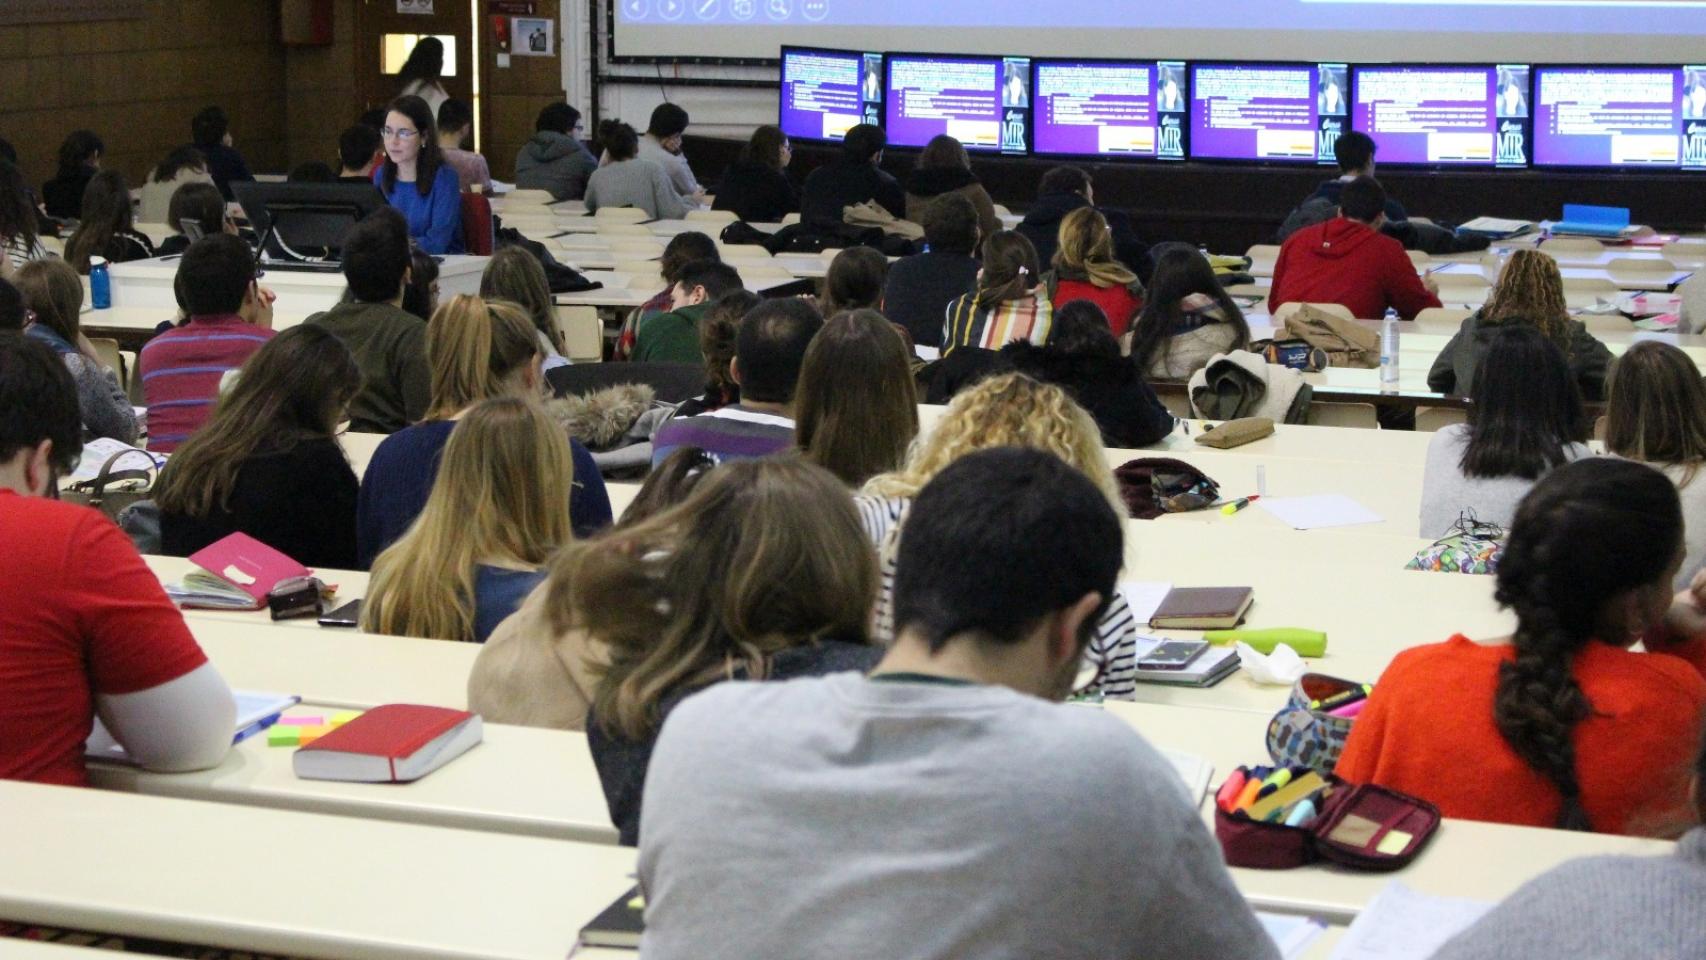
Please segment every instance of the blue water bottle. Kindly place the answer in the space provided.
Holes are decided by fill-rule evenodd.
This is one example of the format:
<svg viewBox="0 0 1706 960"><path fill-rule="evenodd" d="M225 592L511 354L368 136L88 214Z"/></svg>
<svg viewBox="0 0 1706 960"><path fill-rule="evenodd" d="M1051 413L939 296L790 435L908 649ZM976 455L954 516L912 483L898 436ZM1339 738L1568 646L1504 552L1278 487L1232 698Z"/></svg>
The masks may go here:
<svg viewBox="0 0 1706 960"><path fill-rule="evenodd" d="M100 257L91 257L89 274L92 305L97 310L110 308L112 304L111 293L111 281L107 261Z"/></svg>

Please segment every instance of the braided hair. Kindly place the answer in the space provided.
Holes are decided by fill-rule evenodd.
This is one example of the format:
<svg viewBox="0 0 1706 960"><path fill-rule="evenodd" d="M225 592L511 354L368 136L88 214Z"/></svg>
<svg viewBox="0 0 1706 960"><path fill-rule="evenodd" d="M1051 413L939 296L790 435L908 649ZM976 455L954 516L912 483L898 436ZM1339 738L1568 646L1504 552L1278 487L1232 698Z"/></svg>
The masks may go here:
<svg viewBox="0 0 1706 960"><path fill-rule="evenodd" d="M1577 653L1596 640L1620 644L1626 637L1597 637L1606 605L1633 590L1669 581L1670 568L1680 549L1683 526L1678 495L1669 480L1649 467L1623 460L1594 458L1573 462L1551 471L1537 483L1518 509L1497 574L1496 601L1516 614L1515 657L1501 666L1494 708L1496 727L1518 756L1557 787L1563 803L1556 827L1585 831L1593 829L1582 802L1573 738L1574 727L1594 709L1571 672Z"/></svg>

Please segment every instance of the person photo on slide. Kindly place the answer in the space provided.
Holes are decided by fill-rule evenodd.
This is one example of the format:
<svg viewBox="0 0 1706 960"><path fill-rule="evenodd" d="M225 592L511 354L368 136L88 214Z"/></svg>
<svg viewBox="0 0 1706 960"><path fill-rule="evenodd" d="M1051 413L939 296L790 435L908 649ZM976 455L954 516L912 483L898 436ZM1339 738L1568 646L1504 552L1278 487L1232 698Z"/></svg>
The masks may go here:
<svg viewBox="0 0 1706 960"><path fill-rule="evenodd" d="M867 55L863 61L863 98L865 102L880 102L882 98L882 60L880 55Z"/></svg>
<svg viewBox="0 0 1706 960"><path fill-rule="evenodd" d="M1157 86L1157 109L1161 112L1178 112L1186 109L1177 72L1173 68L1165 67L1160 70Z"/></svg>
<svg viewBox="0 0 1706 960"><path fill-rule="evenodd" d="M1011 107L1022 107L1028 103L1027 81L1025 77L1026 67L1022 62L1009 60L1004 63L1005 74L1003 86L1003 105Z"/></svg>
<svg viewBox="0 0 1706 960"><path fill-rule="evenodd" d="M1342 68L1322 67L1319 72L1320 86L1318 114L1332 116L1343 115L1346 111L1346 102L1344 96L1344 78Z"/></svg>
<svg viewBox="0 0 1706 960"><path fill-rule="evenodd" d="M1501 69L1498 74L1497 93L1497 116L1501 118L1520 118L1528 116L1528 107L1526 90L1528 78L1525 71L1510 69Z"/></svg>
<svg viewBox="0 0 1706 960"><path fill-rule="evenodd" d="M1706 119L1706 71L1690 71L1686 77L1682 104L1684 117L1688 119Z"/></svg>

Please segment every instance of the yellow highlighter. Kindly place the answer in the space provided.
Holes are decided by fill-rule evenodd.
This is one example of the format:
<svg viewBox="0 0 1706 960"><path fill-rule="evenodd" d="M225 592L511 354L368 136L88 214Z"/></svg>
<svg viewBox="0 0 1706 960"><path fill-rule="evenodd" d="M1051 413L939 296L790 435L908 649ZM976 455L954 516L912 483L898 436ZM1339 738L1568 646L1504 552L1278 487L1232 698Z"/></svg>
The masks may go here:
<svg viewBox="0 0 1706 960"><path fill-rule="evenodd" d="M1319 657L1325 654L1327 646L1327 636L1324 632L1298 628L1270 628L1266 629L1243 629L1208 631L1203 634L1203 639L1212 644L1221 645L1242 642L1261 653L1269 654L1282 642L1304 657Z"/></svg>

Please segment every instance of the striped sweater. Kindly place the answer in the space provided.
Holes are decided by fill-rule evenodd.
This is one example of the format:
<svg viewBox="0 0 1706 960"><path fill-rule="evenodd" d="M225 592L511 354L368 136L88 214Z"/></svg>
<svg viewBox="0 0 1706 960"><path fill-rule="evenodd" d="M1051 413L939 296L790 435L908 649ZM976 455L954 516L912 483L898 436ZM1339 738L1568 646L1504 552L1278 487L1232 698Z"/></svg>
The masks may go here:
<svg viewBox="0 0 1706 960"><path fill-rule="evenodd" d="M186 325L159 334L143 347L139 358L150 436L150 449L170 453L206 421L217 398L221 377L242 364L275 334L272 330L250 324L238 315L193 316Z"/></svg>
<svg viewBox="0 0 1706 960"><path fill-rule="evenodd" d="M1083 692L1092 697L1128 700L1135 699L1137 622L1124 597L1118 593L1097 628L1085 653L1086 661L1099 669L1101 677L1096 687ZM894 636L894 589L900 532L912 499L861 495L853 498L863 528L878 547L881 564L881 588L876 613L874 634L880 643L892 643Z"/></svg>
<svg viewBox="0 0 1706 960"><path fill-rule="evenodd" d="M967 347L996 350L1013 341L1028 341L1039 346L1045 345L1052 326L1053 305L1039 289L1026 296L1004 301L986 307L978 305L975 293L963 295L949 304L946 311L942 356L946 356L958 347Z"/></svg>

